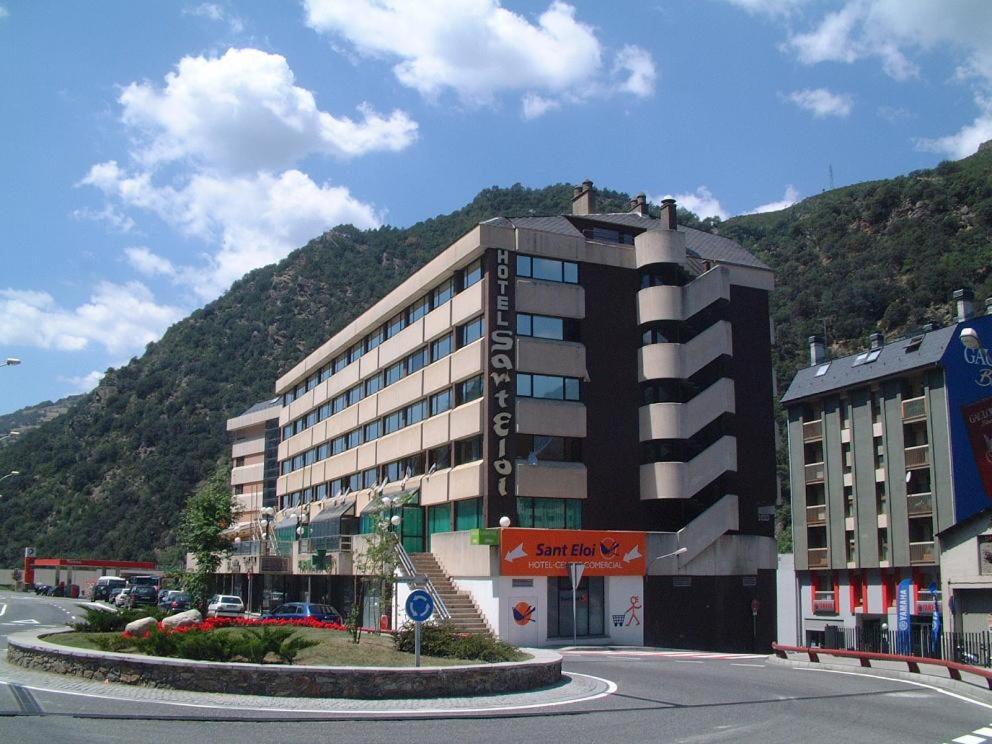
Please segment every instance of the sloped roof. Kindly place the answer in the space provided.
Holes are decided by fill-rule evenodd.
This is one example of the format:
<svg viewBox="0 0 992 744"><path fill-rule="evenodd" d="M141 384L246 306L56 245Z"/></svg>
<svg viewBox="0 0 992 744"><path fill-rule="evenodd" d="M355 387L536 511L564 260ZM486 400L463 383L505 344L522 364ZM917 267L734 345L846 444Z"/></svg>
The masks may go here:
<svg viewBox="0 0 992 744"><path fill-rule="evenodd" d="M269 408L279 408L281 405L281 398L276 397L271 399L257 403L253 405L240 414L242 416L258 412L263 411Z"/></svg>
<svg viewBox="0 0 992 744"><path fill-rule="evenodd" d="M802 399L818 397L833 391L864 385L874 381L903 374L912 370L936 365L940 361L957 326L950 326L897 340L883 346L875 361L855 363L866 351L833 360L799 370L782 399L782 403L792 403ZM912 342L922 336L917 350L908 350ZM817 377L817 372L826 364L827 370Z"/></svg>

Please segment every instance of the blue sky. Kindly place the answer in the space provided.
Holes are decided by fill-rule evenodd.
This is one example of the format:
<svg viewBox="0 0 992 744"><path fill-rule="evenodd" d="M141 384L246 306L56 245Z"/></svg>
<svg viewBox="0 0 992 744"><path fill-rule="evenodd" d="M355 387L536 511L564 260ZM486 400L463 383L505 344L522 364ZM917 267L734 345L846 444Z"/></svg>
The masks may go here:
<svg viewBox="0 0 992 744"><path fill-rule="evenodd" d="M780 208L829 187L867 180L887 178L970 154L992 135L992 4L983 0L928 2L921 0L659 0L643 3L464 0L309 0L302 2L49 2L0 0L0 217L3 227L0 285L0 357L21 357L23 365L0 369L0 413L93 388L104 370L124 364L175 322L222 293L243 273L274 261L337 223L405 225L461 207L484 187L519 183L534 187L592 179L598 185L658 199L669 194L704 217Z"/></svg>

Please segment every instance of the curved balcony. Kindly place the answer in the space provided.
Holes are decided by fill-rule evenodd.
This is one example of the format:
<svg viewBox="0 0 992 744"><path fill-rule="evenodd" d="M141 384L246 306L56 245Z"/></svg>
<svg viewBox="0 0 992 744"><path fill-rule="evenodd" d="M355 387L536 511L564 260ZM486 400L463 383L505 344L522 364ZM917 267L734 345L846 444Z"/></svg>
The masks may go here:
<svg viewBox="0 0 992 744"><path fill-rule="evenodd" d="M634 237L635 262L637 268L658 263L680 264L684 265L686 261L686 239L685 234L674 230L649 230Z"/></svg>
<svg viewBox="0 0 992 744"><path fill-rule="evenodd" d="M680 321L687 320L720 299L729 300L730 296L729 272L724 267L717 267L705 273L682 287L676 286L656 286L644 288L637 292L638 325L656 321L676 320Z"/></svg>
<svg viewBox="0 0 992 744"><path fill-rule="evenodd" d="M723 413L735 413L734 383L728 378L722 378L685 403L657 403L639 408L639 438L642 442L657 439L688 439Z"/></svg>
<svg viewBox="0 0 992 744"><path fill-rule="evenodd" d="M638 349L638 369L639 381L655 379L685 379L719 356L732 354L732 335L730 322L719 321L686 343L666 343L650 344Z"/></svg>
<svg viewBox="0 0 992 744"><path fill-rule="evenodd" d="M690 498L724 472L737 470L737 446L735 437L727 435L722 437L698 455L688 462L659 462L640 465L640 500L663 499L685 499Z"/></svg>

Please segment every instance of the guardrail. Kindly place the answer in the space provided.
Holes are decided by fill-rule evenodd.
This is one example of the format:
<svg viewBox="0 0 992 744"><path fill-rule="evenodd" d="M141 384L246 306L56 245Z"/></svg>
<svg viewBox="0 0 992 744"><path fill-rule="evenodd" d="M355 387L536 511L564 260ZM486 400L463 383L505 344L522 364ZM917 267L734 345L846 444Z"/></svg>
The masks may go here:
<svg viewBox="0 0 992 744"><path fill-rule="evenodd" d="M441 620L450 620L451 615L442 598L429 577L423 576L423 584L425 589L433 599L435 607L435 612ZM409 554L405 549L400 541L397 541L396 546L400 569L406 577L413 577L418 575Z"/></svg>
<svg viewBox="0 0 992 744"><path fill-rule="evenodd" d="M961 671L985 678L988 687L992 691L992 670L951 661L906 655L821 648L791 646L773 643L772 648L780 659L788 659L787 652L808 654L810 662L819 663L821 655L858 659L861 667L871 668L871 661L885 661L906 663L909 672L919 674L921 665L941 667L947 669L951 680L962 681Z"/></svg>

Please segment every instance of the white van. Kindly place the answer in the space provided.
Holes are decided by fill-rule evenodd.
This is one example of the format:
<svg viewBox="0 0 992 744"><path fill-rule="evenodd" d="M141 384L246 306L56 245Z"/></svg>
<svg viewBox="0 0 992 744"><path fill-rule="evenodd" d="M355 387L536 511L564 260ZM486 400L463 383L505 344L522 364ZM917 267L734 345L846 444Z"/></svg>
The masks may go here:
<svg viewBox="0 0 992 744"><path fill-rule="evenodd" d="M103 576L98 578L93 590L92 600L108 600L112 589L119 588L124 589L127 585L127 581L123 577L115 576Z"/></svg>

